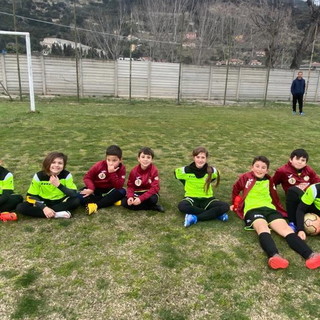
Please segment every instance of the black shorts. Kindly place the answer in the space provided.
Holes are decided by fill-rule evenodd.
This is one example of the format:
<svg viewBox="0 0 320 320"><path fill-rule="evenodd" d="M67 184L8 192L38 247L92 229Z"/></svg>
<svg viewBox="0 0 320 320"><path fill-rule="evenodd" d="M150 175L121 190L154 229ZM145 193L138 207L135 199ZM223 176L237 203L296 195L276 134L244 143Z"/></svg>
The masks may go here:
<svg viewBox="0 0 320 320"><path fill-rule="evenodd" d="M252 226L253 222L259 219L263 219L264 220L269 224L273 221L279 219L284 219L282 215L277 211L273 209L266 207L259 207L261 208L252 209L248 211L245 215L244 219L246 227L247 228L252 228Z"/></svg>

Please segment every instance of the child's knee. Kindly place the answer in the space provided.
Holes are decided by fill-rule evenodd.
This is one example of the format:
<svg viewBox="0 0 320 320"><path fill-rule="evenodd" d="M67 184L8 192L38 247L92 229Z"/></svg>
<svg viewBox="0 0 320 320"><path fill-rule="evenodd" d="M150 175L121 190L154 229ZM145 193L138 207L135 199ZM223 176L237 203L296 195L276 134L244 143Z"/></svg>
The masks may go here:
<svg viewBox="0 0 320 320"><path fill-rule="evenodd" d="M190 205L189 203L185 201L181 201L178 205L178 207L179 211L183 213L187 213L188 209L189 209Z"/></svg>

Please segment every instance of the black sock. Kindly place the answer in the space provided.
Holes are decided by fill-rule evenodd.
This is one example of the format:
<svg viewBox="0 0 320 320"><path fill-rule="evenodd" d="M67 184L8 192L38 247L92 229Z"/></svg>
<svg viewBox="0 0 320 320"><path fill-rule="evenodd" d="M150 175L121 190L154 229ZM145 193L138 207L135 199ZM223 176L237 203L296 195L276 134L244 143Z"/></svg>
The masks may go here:
<svg viewBox="0 0 320 320"><path fill-rule="evenodd" d="M309 246L299 237L294 233L288 234L285 238L287 242L290 247L291 248L303 257L303 258L308 259L313 252Z"/></svg>
<svg viewBox="0 0 320 320"><path fill-rule="evenodd" d="M267 257L271 257L278 253L278 250L273 239L272 238L270 233L264 232L259 234L259 241L262 248L266 253L269 256Z"/></svg>

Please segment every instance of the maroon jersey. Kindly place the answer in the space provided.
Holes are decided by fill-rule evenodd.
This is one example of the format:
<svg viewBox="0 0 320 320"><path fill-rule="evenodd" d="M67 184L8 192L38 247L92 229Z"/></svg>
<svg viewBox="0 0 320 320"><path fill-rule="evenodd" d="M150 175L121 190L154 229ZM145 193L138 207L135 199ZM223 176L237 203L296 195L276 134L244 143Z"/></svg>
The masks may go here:
<svg viewBox="0 0 320 320"><path fill-rule="evenodd" d="M138 197L142 202L147 199L153 195L158 193L160 189L158 170L155 165L151 164L144 171L139 164L131 170L128 180L127 187L127 198L134 197L134 192L145 192Z"/></svg>
<svg viewBox="0 0 320 320"><path fill-rule="evenodd" d="M98 189L109 189L114 188L119 189L123 187L125 180L125 175L126 173L125 166L120 163L119 168L117 171L110 173L108 171L108 167L106 161L102 160L93 165L85 175L83 179L85 184L86 188L93 190Z"/></svg>
<svg viewBox="0 0 320 320"><path fill-rule="evenodd" d="M293 167L290 161L278 169L277 169L273 177L273 181L275 185L281 184L283 189L286 193L289 188L293 186L299 187L301 190L305 191L307 187L320 181L320 177L316 173L310 166L306 166L302 169L298 171L297 169Z"/></svg>

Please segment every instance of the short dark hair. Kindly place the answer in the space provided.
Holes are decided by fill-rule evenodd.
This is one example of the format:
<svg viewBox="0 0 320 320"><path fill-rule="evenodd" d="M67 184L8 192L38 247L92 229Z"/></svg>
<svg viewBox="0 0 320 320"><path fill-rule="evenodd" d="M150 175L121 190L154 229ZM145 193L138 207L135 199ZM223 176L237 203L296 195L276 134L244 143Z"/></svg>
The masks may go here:
<svg viewBox="0 0 320 320"><path fill-rule="evenodd" d="M50 175L50 167L53 161L57 158L62 158L64 163L63 168L64 169L65 169L67 162L67 156L64 154L60 152L52 152L48 154L43 161L42 166L42 170L48 175Z"/></svg>
<svg viewBox="0 0 320 320"><path fill-rule="evenodd" d="M268 169L270 165L270 162L268 158L264 156L258 156L254 157L254 158L252 162L252 166L253 165L257 162L260 161L266 164Z"/></svg>
<svg viewBox="0 0 320 320"><path fill-rule="evenodd" d="M116 145L109 145L111 146L107 147L106 152L107 157L108 155L112 155L116 156L120 159L122 159L122 151L120 147Z"/></svg>
<svg viewBox="0 0 320 320"><path fill-rule="evenodd" d="M154 152L151 148L147 147L143 147L139 150L138 154L138 158L142 153L146 155L150 155L153 159L154 157Z"/></svg>
<svg viewBox="0 0 320 320"><path fill-rule="evenodd" d="M293 150L290 156L291 161L294 157L301 158L305 158L308 163L309 156L306 150L302 149L296 149L294 150Z"/></svg>

